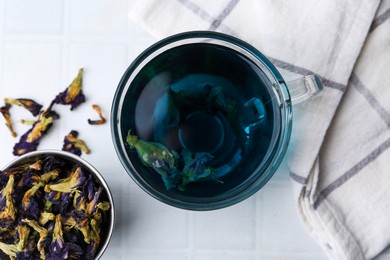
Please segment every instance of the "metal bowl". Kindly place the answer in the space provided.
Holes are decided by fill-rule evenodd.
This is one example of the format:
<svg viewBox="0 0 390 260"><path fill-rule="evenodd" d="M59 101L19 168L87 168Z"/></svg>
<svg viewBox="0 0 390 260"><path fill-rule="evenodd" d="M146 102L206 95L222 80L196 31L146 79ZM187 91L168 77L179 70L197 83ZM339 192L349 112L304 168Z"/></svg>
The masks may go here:
<svg viewBox="0 0 390 260"><path fill-rule="evenodd" d="M3 170L9 168L23 164L37 161L37 160L47 156L53 156L59 158L63 160L71 163L80 165L84 171L85 174L91 174L94 176L95 180L104 190L105 196L108 200L110 204L110 208L108 212L108 217L106 221L102 223L101 232L101 243L94 259L100 259L108 246L109 243L112 236L114 226L115 214L114 205L112 195L108 186L106 182L100 173L89 163L80 157L71 153L63 151L57 150L42 150L40 151L31 152L21 156L10 163L3 168ZM8 255L7 257L0 249L0 259L7 259Z"/></svg>

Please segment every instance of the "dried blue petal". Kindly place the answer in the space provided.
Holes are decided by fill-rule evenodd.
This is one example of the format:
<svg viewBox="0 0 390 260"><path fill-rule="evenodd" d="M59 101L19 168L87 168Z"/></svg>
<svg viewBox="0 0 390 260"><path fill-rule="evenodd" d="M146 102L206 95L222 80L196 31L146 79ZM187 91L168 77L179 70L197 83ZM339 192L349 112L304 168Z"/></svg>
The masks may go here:
<svg viewBox="0 0 390 260"><path fill-rule="evenodd" d="M31 129L30 129L20 138L19 142L15 144L13 152L14 155L22 155L32 151L36 150L42 137L46 134L51 127L54 121L60 117L55 111L51 111L51 107L42 112L39 116L38 120L34 123Z"/></svg>
<svg viewBox="0 0 390 260"><path fill-rule="evenodd" d="M90 201L93 199L95 192L94 184L93 180L93 176L91 175L89 175L83 186L83 190L81 195L85 197Z"/></svg>
<svg viewBox="0 0 390 260"><path fill-rule="evenodd" d="M149 167L153 168L156 172L160 174L164 182L166 189L170 189L176 186L180 176L177 166L178 155L173 151L171 152L165 147L162 144L140 140L136 135L132 135L130 130L127 136L126 142L130 145L130 148L135 148L142 163Z"/></svg>
<svg viewBox="0 0 390 260"><path fill-rule="evenodd" d="M12 105L7 104L4 106L0 107L0 111L5 119L7 128L8 128L12 136L15 137L17 136L17 134L14 130L12 124L11 118L9 110L11 106Z"/></svg>
<svg viewBox="0 0 390 260"><path fill-rule="evenodd" d="M73 242L67 242L66 245L68 249L68 257L71 259L77 259L81 258L81 257L84 253L83 249L78 245Z"/></svg>
<svg viewBox="0 0 390 260"><path fill-rule="evenodd" d="M69 105L71 106L71 110L75 109L76 107L85 102L85 97L82 91L82 80L83 70L82 67L79 71L77 76L67 88L62 92L57 95L53 101L53 103L58 104Z"/></svg>
<svg viewBox="0 0 390 260"><path fill-rule="evenodd" d="M31 99L22 98L14 99L9 98L5 98L4 101L7 104L21 106L25 108L33 114L33 116L37 116L39 113L42 107L42 105L38 104L38 103Z"/></svg>
<svg viewBox="0 0 390 260"><path fill-rule="evenodd" d="M55 169L60 169L64 167L65 166L65 162L53 156L47 156L42 160L43 168L43 172L47 172L51 171Z"/></svg>
<svg viewBox="0 0 390 260"><path fill-rule="evenodd" d="M65 136L63 145L62 150L67 151L80 156L83 150L86 154L88 154L91 152L83 140L77 138L78 136L78 132L74 130L72 130L69 134Z"/></svg>
<svg viewBox="0 0 390 260"><path fill-rule="evenodd" d="M93 198L92 201L89 202L87 208L87 213L89 213L91 215L96 211L102 191L103 191L101 187L99 187L99 188L95 193Z"/></svg>

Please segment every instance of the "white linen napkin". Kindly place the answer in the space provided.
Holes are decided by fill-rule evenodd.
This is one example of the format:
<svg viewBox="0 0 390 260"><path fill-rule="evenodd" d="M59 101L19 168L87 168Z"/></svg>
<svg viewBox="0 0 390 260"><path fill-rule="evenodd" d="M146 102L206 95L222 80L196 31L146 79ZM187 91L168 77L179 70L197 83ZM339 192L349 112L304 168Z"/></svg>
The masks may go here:
<svg viewBox="0 0 390 260"><path fill-rule="evenodd" d="M390 190L388 186L390 176L388 172L390 155L390 105L388 101L390 97L390 74L387 70L390 66L390 1L368 0L323 0L313 1L307 0L291 1L221 0L217 1L201 0L139 0L130 11L130 17L159 39L179 32L193 30L215 30L238 37L252 44L267 56L284 74L293 77L315 73L320 76L325 86L324 91L309 101L294 106L294 124L288 157L291 179L297 194L297 207L304 223L312 235L323 248L331 259L371 259L390 244Z"/></svg>

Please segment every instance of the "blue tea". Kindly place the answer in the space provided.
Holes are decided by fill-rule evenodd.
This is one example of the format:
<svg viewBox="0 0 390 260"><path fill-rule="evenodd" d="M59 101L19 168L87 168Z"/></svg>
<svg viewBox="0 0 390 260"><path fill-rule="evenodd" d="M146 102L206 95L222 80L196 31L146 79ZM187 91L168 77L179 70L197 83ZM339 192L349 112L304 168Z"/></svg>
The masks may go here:
<svg viewBox="0 0 390 260"><path fill-rule="evenodd" d="M275 133L279 128L278 103L271 98L272 86L264 73L251 61L240 53L222 46L205 43L180 46L163 52L144 66L131 83L123 111L129 115L121 125L123 133L127 133L128 152L137 171L148 172L142 176L157 189L166 189L179 195L184 192L198 198L205 194L210 195L232 190L239 184L244 185L248 176L260 170L273 155L269 152L275 144Z"/></svg>

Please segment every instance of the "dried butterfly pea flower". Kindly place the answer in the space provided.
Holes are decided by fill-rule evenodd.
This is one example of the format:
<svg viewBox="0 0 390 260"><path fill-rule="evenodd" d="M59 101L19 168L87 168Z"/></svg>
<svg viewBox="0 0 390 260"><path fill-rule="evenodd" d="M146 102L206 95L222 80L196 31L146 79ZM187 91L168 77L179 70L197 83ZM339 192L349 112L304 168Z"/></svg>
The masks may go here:
<svg viewBox="0 0 390 260"><path fill-rule="evenodd" d="M80 186L84 183L85 178L81 168L80 166L73 171L71 173L67 178L59 180L56 184L50 184L45 186L50 190L53 191L63 192L67 192L68 193L74 191Z"/></svg>
<svg viewBox="0 0 390 260"><path fill-rule="evenodd" d="M99 106L95 104L93 104L92 107L98 114L100 119L98 120L94 120L88 119L88 123L91 125L100 125L105 123L106 121L106 120L103 115Z"/></svg>
<svg viewBox="0 0 390 260"><path fill-rule="evenodd" d="M45 243L47 242L49 233L48 230L39 225L36 221L28 219L22 219L22 222L25 223L35 230L39 235L39 239L37 243L37 248L40 253L41 257L41 259L45 259Z"/></svg>
<svg viewBox="0 0 390 260"><path fill-rule="evenodd" d="M39 116L38 120L33 124L32 128L27 131L20 139L18 143L15 144L13 152L14 155L22 155L32 151L36 150L40 140L48 131L51 127L54 121L59 118L59 115L49 107L49 108L43 111Z"/></svg>
<svg viewBox="0 0 390 260"><path fill-rule="evenodd" d="M5 98L4 101L7 104L11 105L15 105L20 106L25 108L32 113L33 116L37 116L39 113L42 107L42 105L38 104L38 103L31 99L22 98L14 99L9 98Z"/></svg>
<svg viewBox="0 0 390 260"><path fill-rule="evenodd" d="M0 111L5 119L7 128L8 128L12 136L15 137L17 136L17 134L14 130L12 125L11 118L9 110L11 106L12 105L7 104L4 106L0 107Z"/></svg>
<svg viewBox="0 0 390 260"><path fill-rule="evenodd" d="M153 142L150 142L139 139L136 135L131 135L131 129L128 133L126 141L130 146L130 148L136 149L139 157L143 164L154 169L158 173L162 176L166 189L170 189L176 186L176 184L179 180L180 176L180 173L177 168L177 163L178 157L177 153L173 151L171 152L165 147L161 144Z"/></svg>
<svg viewBox="0 0 390 260"><path fill-rule="evenodd" d="M53 101L53 103L58 104L69 105L71 106L71 110L75 109L76 107L85 102L85 97L82 91L82 82L83 70L84 69L80 68L78 74L76 77L68 87L62 92L57 95Z"/></svg>
<svg viewBox="0 0 390 260"><path fill-rule="evenodd" d="M67 151L80 156L83 150L86 154L88 154L91 152L83 140L77 138L78 136L78 132L74 130L72 130L69 134L65 136L63 145L62 150Z"/></svg>

